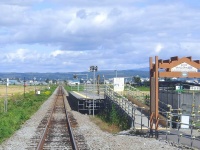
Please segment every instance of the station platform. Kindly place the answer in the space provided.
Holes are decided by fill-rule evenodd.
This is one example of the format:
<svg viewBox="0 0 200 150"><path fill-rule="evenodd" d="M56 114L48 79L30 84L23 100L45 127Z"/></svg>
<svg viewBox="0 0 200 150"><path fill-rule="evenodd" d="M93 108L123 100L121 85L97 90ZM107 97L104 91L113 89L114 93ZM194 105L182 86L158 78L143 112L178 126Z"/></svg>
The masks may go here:
<svg viewBox="0 0 200 150"><path fill-rule="evenodd" d="M100 99L104 99L104 95L100 94L102 95L99 95L95 93L87 92L89 93L83 92L81 92L73 91L69 93L73 94L76 98L83 99L94 99L95 100Z"/></svg>
<svg viewBox="0 0 200 150"><path fill-rule="evenodd" d="M71 91L73 92L69 92L68 100L69 100L70 105L72 108L72 109L81 113L92 115L94 112L94 115L100 112L104 107L104 95L99 95L91 92L89 93L83 92Z"/></svg>

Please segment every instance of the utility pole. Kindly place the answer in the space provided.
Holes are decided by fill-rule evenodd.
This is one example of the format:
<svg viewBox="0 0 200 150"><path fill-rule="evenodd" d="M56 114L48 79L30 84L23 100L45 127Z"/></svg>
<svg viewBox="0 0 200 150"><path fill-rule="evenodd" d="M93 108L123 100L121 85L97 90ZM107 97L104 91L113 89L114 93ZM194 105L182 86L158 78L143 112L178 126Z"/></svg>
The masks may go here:
<svg viewBox="0 0 200 150"><path fill-rule="evenodd" d="M24 79L24 98L25 96L25 85L26 87L25 83L26 81L25 80L25 76Z"/></svg>
<svg viewBox="0 0 200 150"><path fill-rule="evenodd" d="M8 102L7 98L8 96L7 92L7 88L9 84L9 78L7 78L6 81L6 95L4 103L4 112L7 112L7 108Z"/></svg>
<svg viewBox="0 0 200 150"><path fill-rule="evenodd" d="M34 87L35 93L36 95L36 87L35 83L36 77L33 78L34 82Z"/></svg>

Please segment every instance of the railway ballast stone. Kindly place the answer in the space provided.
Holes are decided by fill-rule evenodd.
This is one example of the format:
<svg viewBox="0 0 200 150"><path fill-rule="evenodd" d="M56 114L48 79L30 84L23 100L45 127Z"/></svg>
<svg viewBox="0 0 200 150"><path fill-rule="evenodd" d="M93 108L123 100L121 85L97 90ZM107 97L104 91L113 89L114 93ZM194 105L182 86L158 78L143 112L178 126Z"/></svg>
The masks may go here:
<svg viewBox="0 0 200 150"><path fill-rule="evenodd" d="M77 128L78 132L83 135L90 150L98 150L96 149L102 150L128 150L126 149L133 150L154 150L154 149L158 150L162 150L167 149L174 150L178 149L164 142L162 142L153 138L146 138L142 137L125 135L121 134L117 135L117 134L114 135L110 133L102 131L97 125L90 121L90 119L88 115L80 114L81 113L75 111L71 111L78 123L78 127ZM48 110L52 105L53 101L56 91L54 93L40 108L21 128L15 134L0 145L0 150L15 150L19 149L24 150L29 146L30 139L33 137L36 130L40 122L43 118Z"/></svg>

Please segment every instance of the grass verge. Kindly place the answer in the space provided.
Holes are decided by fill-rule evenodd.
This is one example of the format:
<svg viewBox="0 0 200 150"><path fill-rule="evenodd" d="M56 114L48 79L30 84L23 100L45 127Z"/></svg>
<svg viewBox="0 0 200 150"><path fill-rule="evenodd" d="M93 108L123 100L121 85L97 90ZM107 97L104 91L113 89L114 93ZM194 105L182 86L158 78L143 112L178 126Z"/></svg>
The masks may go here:
<svg viewBox="0 0 200 150"><path fill-rule="evenodd" d="M150 87L138 86L140 87L136 87L138 90L143 91L148 91L149 92L150 91Z"/></svg>
<svg viewBox="0 0 200 150"><path fill-rule="evenodd" d="M92 117L91 115L90 120L98 126L99 126L99 128L103 131L104 131L114 134L114 133L118 133L120 130L121 129L117 126L116 125L107 123L103 121L99 118L95 116L96 117Z"/></svg>
<svg viewBox="0 0 200 150"><path fill-rule="evenodd" d="M8 100L8 111L6 112L1 111L0 114L0 143L1 143L6 139L10 137L16 130L20 129L20 126L34 114L39 108L44 101L52 94L56 87L57 86L53 86L49 89L46 89L42 90L40 95L35 95L35 92L33 91L26 93L25 98L23 94L15 94L11 97ZM2 100L1 103L3 102Z"/></svg>

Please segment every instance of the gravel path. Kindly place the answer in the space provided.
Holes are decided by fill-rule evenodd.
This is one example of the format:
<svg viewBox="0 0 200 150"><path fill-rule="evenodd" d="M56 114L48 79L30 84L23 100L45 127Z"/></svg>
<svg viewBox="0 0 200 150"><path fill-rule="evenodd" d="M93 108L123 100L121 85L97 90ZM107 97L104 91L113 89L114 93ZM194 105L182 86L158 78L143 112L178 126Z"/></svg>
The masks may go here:
<svg viewBox="0 0 200 150"><path fill-rule="evenodd" d="M90 121L90 119L88 115L84 115L79 113L75 111L71 111L73 114L79 125L78 129L77 127L78 132L84 136L89 148L92 150L147 150L162 150L167 149L174 150L178 148L173 147L168 144L167 143L156 140L153 138L146 138L135 136L119 135L115 135L105 132L101 131L97 125ZM22 125L21 129L16 132L13 136L4 142L0 145L0 150L23 150L27 148L30 141L31 137L33 137L37 128L37 127L47 111L49 107L51 107L55 95L55 91L54 93L41 107L26 123Z"/></svg>

